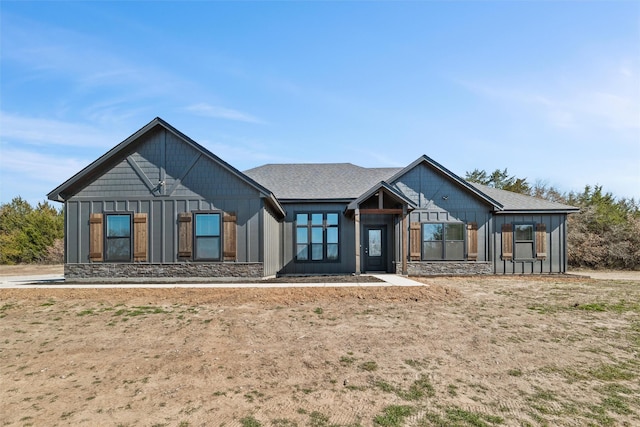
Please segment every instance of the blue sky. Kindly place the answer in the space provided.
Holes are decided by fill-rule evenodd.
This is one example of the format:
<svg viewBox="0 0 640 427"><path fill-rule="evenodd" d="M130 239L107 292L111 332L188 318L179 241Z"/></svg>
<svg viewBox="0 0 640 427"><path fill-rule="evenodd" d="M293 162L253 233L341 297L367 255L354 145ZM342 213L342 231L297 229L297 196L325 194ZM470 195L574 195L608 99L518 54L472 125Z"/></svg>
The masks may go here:
<svg viewBox="0 0 640 427"><path fill-rule="evenodd" d="M241 171L267 163L351 162L365 167L406 166L424 153L459 175L477 168L489 171L505 168L532 183L539 179L564 191L581 191L586 184L599 184L619 197L640 197L640 3L632 1L554 1L266 2L101 2L0 1L0 204L19 195L33 203L46 199L47 193L158 115Z"/></svg>

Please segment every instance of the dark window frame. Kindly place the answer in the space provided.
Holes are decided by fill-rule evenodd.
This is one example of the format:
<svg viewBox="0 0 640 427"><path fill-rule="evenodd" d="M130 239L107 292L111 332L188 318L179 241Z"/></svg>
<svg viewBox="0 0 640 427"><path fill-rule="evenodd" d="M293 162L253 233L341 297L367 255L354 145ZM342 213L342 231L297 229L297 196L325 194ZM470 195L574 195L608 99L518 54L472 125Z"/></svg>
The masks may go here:
<svg viewBox="0 0 640 427"><path fill-rule="evenodd" d="M127 211L115 211L111 212L103 212L104 220L104 229L103 233L104 237L103 246L103 262L108 263L129 263L133 262L133 237L133 212ZM109 217L124 217L128 217L128 223L129 227L128 232L128 236L110 236L109 221ZM128 240L128 257L113 258L109 249L114 245L116 241L120 241L122 240Z"/></svg>
<svg viewBox="0 0 640 427"><path fill-rule="evenodd" d="M219 210L206 210L204 211L192 211L193 221L193 230L192 257L194 261L201 262L219 262L223 261L223 212ZM218 215L218 234L198 235L197 231L198 227L198 216L208 216ZM217 245L218 257L200 257L199 253L199 245L198 243L199 239L202 240L210 239L217 240L218 244Z"/></svg>
<svg viewBox="0 0 640 427"><path fill-rule="evenodd" d="M536 258L536 222L512 222L513 232L513 261L534 261ZM518 227L523 227L521 226L526 226L530 227L531 239L518 239ZM523 246L525 245L530 246L531 250L531 256L527 256L525 257L519 256L519 246Z"/></svg>
<svg viewBox="0 0 640 427"><path fill-rule="evenodd" d="M420 247L421 251L421 261L466 261L468 256L467 251L467 237L465 232L466 228L466 224L463 222L422 222L420 232L421 243ZM430 226L433 225L437 225L441 226L441 231L442 237L438 240L425 240L425 226ZM460 258L448 258L447 251L447 242L458 243L462 244L462 252L463 256ZM426 242L441 243L440 257L436 258L435 257L431 258L426 257L425 244ZM455 225L461 227L462 239L447 239L447 225Z"/></svg>
<svg viewBox="0 0 640 427"><path fill-rule="evenodd" d="M296 263L339 263L341 259L341 223L340 212L334 211L300 211L294 213L293 252L293 257ZM300 215L307 215L307 221L305 225L300 224L298 220ZM322 215L322 224L314 223L313 218L314 215ZM321 246L321 258L317 258L318 253L314 253L314 245ZM322 228L321 242L317 242L317 235L313 231ZM338 254L333 258L329 258L329 248L333 248ZM336 230L330 233L335 235L336 242L329 242L329 230ZM300 230L304 230L305 240L304 242L299 241L299 234ZM329 223L328 215L335 215L336 223ZM304 258L299 258L302 246L306 246Z"/></svg>

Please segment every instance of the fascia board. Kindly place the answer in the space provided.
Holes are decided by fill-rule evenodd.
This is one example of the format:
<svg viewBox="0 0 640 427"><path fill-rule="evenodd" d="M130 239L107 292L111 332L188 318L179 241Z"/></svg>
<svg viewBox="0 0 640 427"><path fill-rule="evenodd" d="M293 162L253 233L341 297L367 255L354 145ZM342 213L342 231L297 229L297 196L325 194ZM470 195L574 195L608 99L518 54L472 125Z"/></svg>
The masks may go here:
<svg viewBox="0 0 640 427"><path fill-rule="evenodd" d="M543 210L539 209L527 210L504 210L493 212L497 215L510 215L533 214L570 214L579 212L581 210L578 208L571 209L559 209Z"/></svg>
<svg viewBox="0 0 640 427"><path fill-rule="evenodd" d="M295 199L284 199L280 198L282 199L278 199L281 203L286 204L294 204L294 203L298 204L329 203L339 203L343 204L352 202L354 200L353 198L343 199L344 198L336 199L299 199L301 198Z"/></svg>

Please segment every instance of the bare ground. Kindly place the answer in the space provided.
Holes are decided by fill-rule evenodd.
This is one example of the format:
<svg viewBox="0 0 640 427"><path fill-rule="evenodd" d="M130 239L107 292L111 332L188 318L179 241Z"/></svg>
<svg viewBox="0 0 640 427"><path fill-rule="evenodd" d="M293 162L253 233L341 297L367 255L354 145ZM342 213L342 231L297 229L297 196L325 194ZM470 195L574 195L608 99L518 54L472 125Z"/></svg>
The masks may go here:
<svg viewBox="0 0 640 427"><path fill-rule="evenodd" d="M575 277L425 278L426 287L400 288L157 289L0 289L0 416L2 425L203 426L345 426L640 425L640 284L631 281L597 280Z"/></svg>
<svg viewBox="0 0 640 427"><path fill-rule="evenodd" d="M52 265L22 264L19 265L0 265L0 277L13 276L54 274L64 275L64 266L58 264Z"/></svg>

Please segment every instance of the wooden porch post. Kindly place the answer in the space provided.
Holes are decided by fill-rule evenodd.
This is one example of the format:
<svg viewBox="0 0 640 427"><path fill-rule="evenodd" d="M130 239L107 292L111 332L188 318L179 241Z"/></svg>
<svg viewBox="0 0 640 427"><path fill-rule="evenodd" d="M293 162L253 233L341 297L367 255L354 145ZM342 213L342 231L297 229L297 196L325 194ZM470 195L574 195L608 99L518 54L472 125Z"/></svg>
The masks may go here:
<svg viewBox="0 0 640 427"><path fill-rule="evenodd" d="M361 271L361 263L360 254L361 250L360 245L360 213L359 208L356 208L354 213L355 233L355 273L360 275Z"/></svg>
<svg viewBox="0 0 640 427"><path fill-rule="evenodd" d="M407 213L407 209L406 205L403 205L403 210L401 224L401 239L402 243L401 248L402 270L402 275L408 275L407 262L408 243L407 239L408 229L407 217L408 217Z"/></svg>

